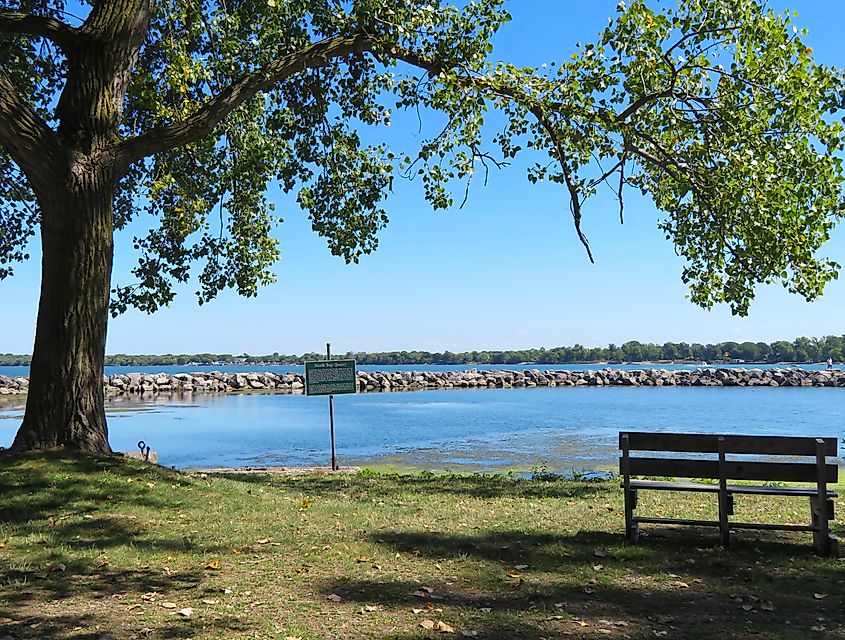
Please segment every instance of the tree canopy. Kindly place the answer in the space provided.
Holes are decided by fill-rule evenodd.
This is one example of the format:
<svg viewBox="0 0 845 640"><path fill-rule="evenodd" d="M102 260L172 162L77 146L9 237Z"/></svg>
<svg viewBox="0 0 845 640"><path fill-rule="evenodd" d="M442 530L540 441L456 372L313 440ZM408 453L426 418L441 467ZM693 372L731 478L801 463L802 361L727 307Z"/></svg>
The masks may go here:
<svg viewBox="0 0 845 640"><path fill-rule="evenodd" d="M595 42L583 45L571 58L543 69L520 68L493 60L489 38L509 19L504 0L481 0L456 6L429 0L360 0L355 2L278 0L237 1L158 0L128 83L112 150L126 169L115 197L114 228L121 229L143 208L161 224L135 241L140 257L133 283L116 285L112 298L113 312L132 306L151 312L172 299L174 282L186 281L198 261L200 303L227 287L249 296L274 279L270 268L279 255L270 232L278 218L265 190L274 181L293 193L332 252L351 262L376 248L378 231L389 221L384 200L396 175L421 175L426 197L436 209L451 206L454 182L532 149L537 157L528 179L562 183L581 239L584 203L603 182L619 193L627 186L649 193L666 216L661 226L686 261L683 277L698 305L728 302L736 313L746 314L756 284L777 281L811 300L838 271L837 263L816 255L841 214L842 72L818 65L787 14L778 14L757 0L686 0L660 13L641 1L619 4L617 15ZM8 109L33 110L45 127L73 136L69 122L61 129L64 90L84 28L108 2L96 2L86 22L74 28L65 1L6 2L16 12L0 14L2 81ZM21 165L10 157L8 139L0 163L2 277L26 254L26 242L38 225L38 204ZM396 109L434 109L447 115L446 128L414 151L363 144L359 128L385 126ZM509 119L504 130L490 132L484 125L488 109L501 109Z"/></svg>

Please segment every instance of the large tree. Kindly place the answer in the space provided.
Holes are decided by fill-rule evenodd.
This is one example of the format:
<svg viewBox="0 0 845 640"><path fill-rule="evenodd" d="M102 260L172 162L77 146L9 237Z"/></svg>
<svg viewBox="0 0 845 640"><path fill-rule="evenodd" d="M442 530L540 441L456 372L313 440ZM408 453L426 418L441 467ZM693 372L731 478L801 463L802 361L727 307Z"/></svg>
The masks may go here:
<svg viewBox="0 0 845 640"><path fill-rule="evenodd" d="M557 65L531 70L492 60L491 37L509 18L502 0L336 0L97 0L69 5L63 0L10 0L0 4L0 276L9 276L37 230L41 242L42 282L26 412L13 446L20 450L60 447L109 452L102 383L107 317L133 306L150 313L173 298L173 285L196 277L200 304L227 287L249 296L270 281L277 250L271 232L277 220L265 193L272 183L292 192L332 252L350 262L377 248L377 233L388 221L382 204L395 176L421 176L426 198L436 208L450 207L452 183L506 163L523 150L534 155L528 179L559 182L579 237L590 252L582 227L583 202L604 182L618 193L621 213L625 186L647 193L666 215L661 227L687 262L683 272L693 301L706 307L724 301L745 314L757 284L777 282L812 300L840 268L817 253L843 212L841 189L841 73L819 65L786 14L775 14L763 0L687 0L658 12L641 1L620 2L616 17L596 40ZM396 155L383 144L369 144L396 109L412 109L444 123L420 148ZM140 255L132 283L111 285L113 237L140 213L158 222L133 242ZM484 120L490 109L500 112L494 128Z"/></svg>

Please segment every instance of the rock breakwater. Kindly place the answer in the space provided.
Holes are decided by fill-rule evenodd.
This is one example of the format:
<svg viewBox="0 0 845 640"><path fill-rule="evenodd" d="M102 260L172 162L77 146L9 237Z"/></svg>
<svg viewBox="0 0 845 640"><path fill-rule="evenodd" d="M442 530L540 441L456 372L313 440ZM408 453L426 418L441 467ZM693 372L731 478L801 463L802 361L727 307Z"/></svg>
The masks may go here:
<svg viewBox="0 0 845 640"><path fill-rule="evenodd" d="M802 370L797 368L779 369L702 368L694 370L675 370L657 369L635 370L608 369L581 371L528 369L519 371L501 370L476 370L444 372L415 371L395 372L358 372L357 380L359 391L366 392L449 389L557 387L588 386L686 386L709 387L750 386L783 387L845 387L845 371ZM109 395L152 395L159 394L263 392L298 394L304 393L304 374L294 373L251 372L209 372L166 374L127 373L104 376L104 390ZM25 395L29 385L27 377L7 377L0 375L0 395Z"/></svg>

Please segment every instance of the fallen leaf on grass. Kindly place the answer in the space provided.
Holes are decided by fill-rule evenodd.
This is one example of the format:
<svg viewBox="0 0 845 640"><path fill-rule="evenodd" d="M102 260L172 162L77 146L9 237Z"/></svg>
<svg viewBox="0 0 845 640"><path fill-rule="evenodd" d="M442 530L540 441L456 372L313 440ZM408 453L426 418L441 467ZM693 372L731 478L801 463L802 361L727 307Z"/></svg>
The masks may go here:
<svg viewBox="0 0 845 640"><path fill-rule="evenodd" d="M814 598L818 600L820 600L826 598L828 594L826 593L814 593Z"/></svg>
<svg viewBox="0 0 845 640"><path fill-rule="evenodd" d="M514 569L519 570L524 570L530 567L529 566L528 564L518 564L514 566Z"/></svg>
<svg viewBox="0 0 845 640"><path fill-rule="evenodd" d="M775 607L773 602L768 600L765 600L761 602L761 609L765 610L766 611L770 611L770 612L775 610Z"/></svg>
<svg viewBox="0 0 845 640"><path fill-rule="evenodd" d="M607 557L607 553L603 551L599 550L595 550L593 556L603 558Z"/></svg>
<svg viewBox="0 0 845 640"><path fill-rule="evenodd" d="M685 582L681 581L676 581L669 584L671 585L681 589L687 589L689 588L689 584Z"/></svg>
<svg viewBox="0 0 845 640"><path fill-rule="evenodd" d="M508 571L507 573L507 577L510 578L520 578L522 577L520 573L516 571Z"/></svg>
<svg viewBox="0 0 845 640"><path fill-rule="evenodd" d="M450 625L442 621L438 621L436 626L437 630L446 633L454 633L454 628Z"/></svg>
<svg viewBox="0 0 845 640"><path fill-rule="evenodd" d="M482 613L491 613L492 609L488 607L483 607L479 609Z"/></svg>
<svg viewBox="0 0 845 640"><path fill-rule="evenodd" d="M753 606L749 604L742 605L742 610L748 612L753 610Z"/></svg>
<svg viewBox="0 0 845 640"><path fill-rule="evenodd" d="M365 563L370 562L371 559L367 557L362 556L355 559L356 564L357 563Z"/></svg>
<svg viewBox="0 0 845 640"><path fill-rule="evenodd" d="M613 621L605 619L599 619L598 624L606 626L616 626L625 627L629 626L629 623L625 621Z"/></svg>
<svg viewBox="0 0 845 640"><path fill-rule="evenodd" d="M213 560L206 563L204 568L207 570L219 570L220 568L220 561L218 560Z"/></svg>
<svg viewBox="0 0 845 640"><path fill-rule="evenodd" d="M326 597L327 601L336 602L340 602L343 600L342 599L339 595L335 594L331 594Z"/></svg>
<svg viewBox="0 0 845 640"><path fill-rule="evenodd" d="M286 635L285 640L301 640L303 639L299 636L287 636Z"/></svg>
<svg viewBox="0 0 845 640"><path fill-rule="evenodd" d="M129 606L128 609L130 611L135 610L133 609L143 608L143 605L137 603ZM2 619L0 619L0 623L4 623Z"/></svg>
<svg viewBox="0 0 845 640"><path fill-rule="evenodd" d="M0 618L0 624L10 624L14 622L14 620L10 618L7 618L3 617L5 618Z"/></svg>
<svg viewBox="0 0 845 640"><path fill-rule="evenodd" d="M478 637L478 633L479 632L475 631L464 630L460 632L462 636L468 638L476 638Z"/></svg>
<svg viewBox="0 0 845 640"><path fill-rule="evenodd" d="M429 630L433 630L435 627L435 622L431 620L427 619L423 620L418 625L422 627Z"/></svg>
<svg viewBox="0 0 845 640"><path fill-rule="evenodd" d="M429 598L433 591L430 587L420 587L412 593L412 596L422 598Z"/></svg>
<svg viewBox="0 0 845 640"><path fill-rule="evenodd" d="M816 632L821 632L826 630L826 627L823 625L818 625L810 627L810 630Z"/></svg>
<svg viewBox="0 0 845 640"><path fill-rule="evenodd" d="M170 602L164 602L160 603L160 606L167 609L176 609L177 607L178 606L174 603Z"/></svg>
<svg viewBox="0 0 845 640"><path fill-rule="evenodd" d="M272 540L269 538L263 538L258 540L257 539L257 544L262 544L260 545L267 544Z"/></svg>
<svg viewBox="0 0 845 640"><path fill-rule="evenodd" d="M378 607L371 605L366 605L360 609L358 612L363 614L366 613L374 612L378 611Z"/></svg>
<svg viewBox="0 0 845 640"><path fill-rule="evenodd" d="M47 577L47 573L39 572L37 573L35 573L34 576L39 579L46 579Z"/></svg>
<svg viewBox="0 0 845 640"><path fill-rule="evenodd" d="M179 615L187 618L192 616L193 610L192 608L188 607L189 608L180 609L182 610L178 611L178 615Z"/></svg>
<svg viewBox="0 0 845 640"><path fill-rule="evenodd" d="M201 603L208 605L214 605L218 604L219 600L215 599L206 598L201 600Z"/></svg>
<svg viewBox="0 0 845 640"><path fill-rule="evenodd" d="M595 590L589 587L585 587L583 590L585 594L591 595L595 593Z"/></svg>

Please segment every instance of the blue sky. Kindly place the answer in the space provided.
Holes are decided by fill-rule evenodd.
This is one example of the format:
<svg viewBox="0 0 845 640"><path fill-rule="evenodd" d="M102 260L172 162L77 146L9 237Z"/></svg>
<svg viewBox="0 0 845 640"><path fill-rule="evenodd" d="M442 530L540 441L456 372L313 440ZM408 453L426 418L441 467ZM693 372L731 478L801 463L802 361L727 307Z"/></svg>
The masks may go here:
<svg viewBox="0 0 845 640"><path fill-rule="evenodd" d="M614 199L607 193L588 202L584 222L597 262L591 266L573 231L564 192L552 185L530 185L518 167L492 173L487 186L475 185L464 208L434 213L423 200L421 184L398 182L386 206L392 221L381 237L379 250L351 267L331 255L301 212L287 200L279 200L279 210L286 222L276 230L283 257L274 269L279 281L248 300L229 292L199 308L188 285L170 307L150 316L133 310L110 322L107 353L298 353L321 350L331 341L334 352L409 349L461 351L567 345L601 346L633 339L652 342L677 341L772 340L845 333L845 279L830 284L823 299L810 304L778 287L760 289L747 318L733 318L726 306L705 312L688 301L680 277L682 263L656 226L661 215L650 202L628 191L625 224L620 227ZM570 56L577 41L591 41L614 12L617 0L515 0L509 6L514 19L497 35L495 57L533 66ZM0 283L0 352L30 353L34 334L40 271L37 246L33 246L34 260L19 267L14 277ZM807 40L819 61L845 66L841 45L845 6L841 0L779 0L771 4L799 11L795 23L810 30ZM126 282L133 263L130 238L124 235L117 240L115 282ZM822 253L845 265L845 232L840 228ZM416 118L396 116L392 130L413 144L416 134Z"/></svg>

